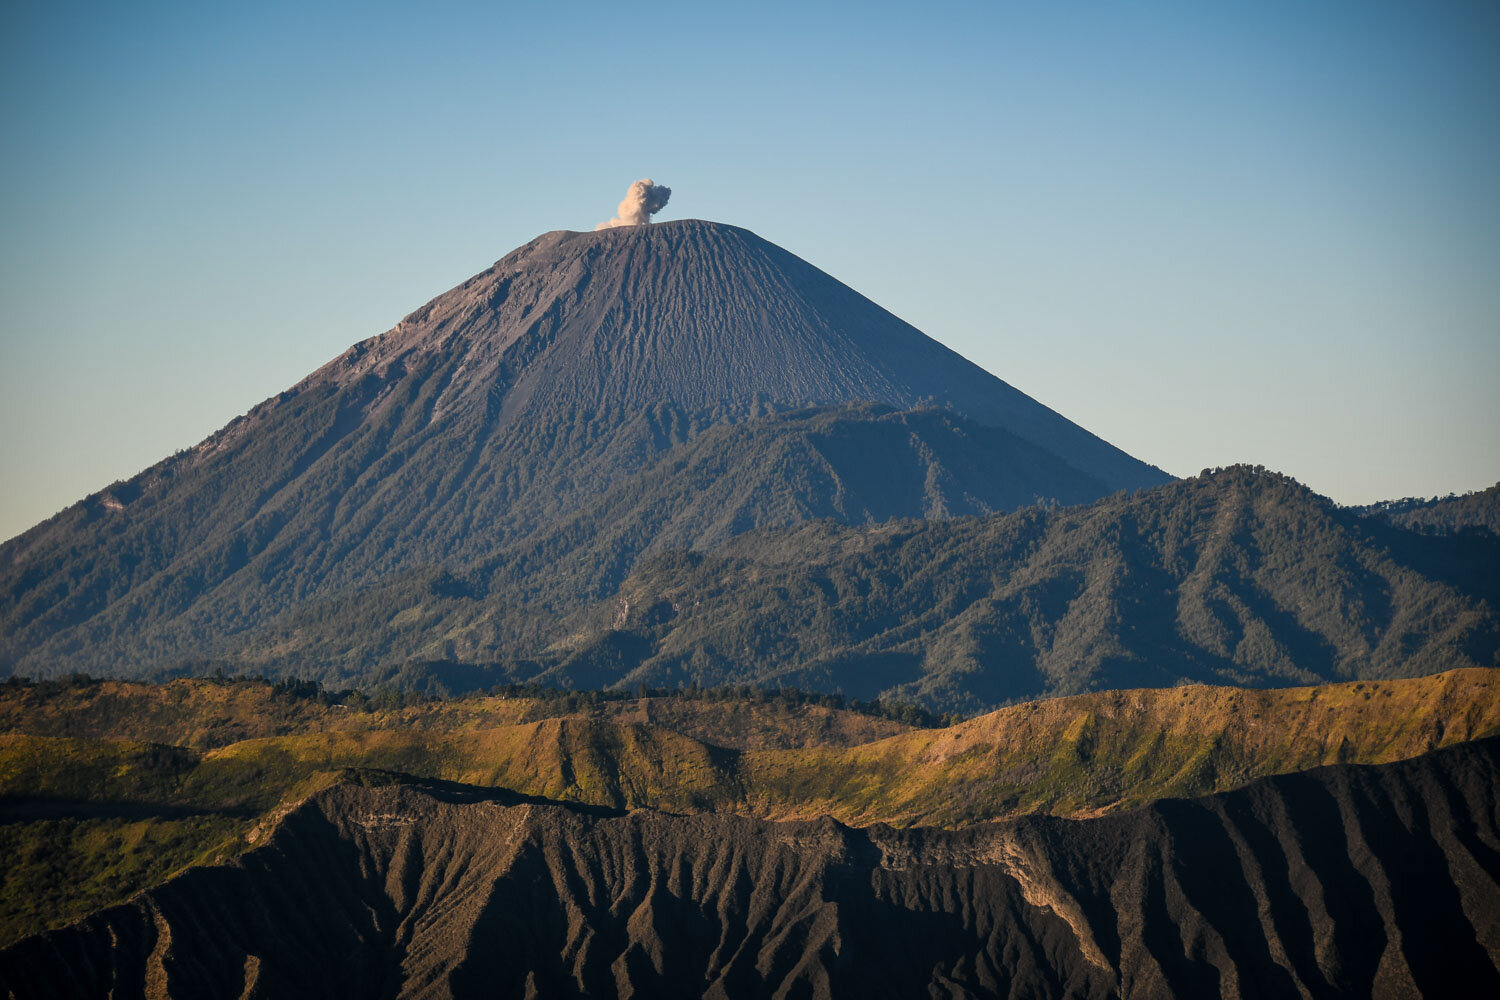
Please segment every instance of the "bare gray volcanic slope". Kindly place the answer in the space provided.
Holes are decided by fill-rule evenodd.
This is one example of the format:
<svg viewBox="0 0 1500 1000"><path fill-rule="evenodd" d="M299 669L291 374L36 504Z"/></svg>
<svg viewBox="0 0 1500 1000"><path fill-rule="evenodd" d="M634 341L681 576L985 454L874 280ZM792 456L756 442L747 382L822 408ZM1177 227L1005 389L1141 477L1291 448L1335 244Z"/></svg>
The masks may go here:
<svg viewBox="0 0 1500 1000"><path fill-rule="evenodd" d="M815 268L744 230L707 222L685 221L591 233L551 233L538 238L190 449L95 495L0 547L0 669L44 675L76 669L142 672L204 658L209 641L237 634L310 599L381 583L404 571L480 563L596 502L711 428L772 417L807 404L950 405L954 424L944 462L909 462L911 468L943 466L941 492L978 511L1004 509L1042 497L1075 502L1167 480L1164 473L1135 461L969 363ZM830 510L850 519L941 513L929 484L901 482L846 504L836 477L823 476L829 494L774 509ZM884 488L883 455L859 453L842 463L846 476ZM787 436L815 432L778 423L764 457L798 451ZM769 495L731 482L751 472L744 466L717 471L725 494ZM735 521L747 526L780 517L751 503ZM885 420L867 407L853 407L849 421Z"/></svg>
<svg viewBox="0 0 1500 1000"><path fill-rule="evenodd" d="M0 987L20 997L242 996L246 997L695 996L914 997L1310 997L1483 996L1500 992L1500 742L1482 740L1388 766L1339 766L1262 781L1236 792L1087 821L1034 818L955 831L852 829L829 820L778 824L724 816L598 815L547 804L503 805L464 788L334 787L289 814L266 844L226 867L194 869L125 905L0 951Z"/></svg>
<svg viewBox="0 0 1500 1000"><path fill-rule="evenodd" d="M760 400L792 405L879 401L903 408L925 402L950 405L981 423L1006 429L1052 452L1113 489L1136 489L1166 482L1166 475L1126 455L951 351L810 264L741 228L694 219L594 232L555 231L539 237L403 320L393 331L355 347L304 382L350 384L373 373L381 377L435 352L460 360L431 407L434 417L454 407L487 407L492 386L507 381L507 395L494 418L503 425L560 409L636 409L667 402L689 411ZM526 361L513 380L505 377L518 360Z"/></svg>

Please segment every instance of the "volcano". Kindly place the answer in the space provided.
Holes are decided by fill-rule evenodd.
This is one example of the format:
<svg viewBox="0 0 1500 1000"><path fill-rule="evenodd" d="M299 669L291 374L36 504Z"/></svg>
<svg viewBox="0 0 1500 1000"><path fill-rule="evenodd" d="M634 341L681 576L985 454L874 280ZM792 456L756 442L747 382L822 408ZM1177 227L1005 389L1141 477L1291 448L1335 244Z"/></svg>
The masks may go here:
<svg viewBox="0 0 1500 1000"><path fill-rule="evenodd" d="M385 383L441 357L444 384L432 402L433 414L480 408L496 428L546 419L559 412L629 410L665 404L691 411L748 407L756 401L800 405L879 401L903 409L921 404L948 406L980 423L1009 430L1101 481L1109 491L1159 485L1169 477L1121 452L933 340L818 269L744 229L709 222L686 220L597 232L552 232L535 239L482 273L416 311L389 333L358 345L311 377L302 387L352 384L372 374Z"/></svg>
<svg viewBox="0 0 1500 1000"><path fill-rule="evenodd" d="M610 556L593 555L583 582L553 581L549 598L566 606L625 576L637 555L664 539L690 547L753 528L827 516L850 523L1011 509L1047 499L1071 504L1166 482L1168 475L1127 455L961 357L803 260L741 228L688 220L586 233L554 232L538 237L186 451L84 500L0 548L0 668L40 676L79 668L132 673L186 670L222 642L294 607L433 567L456 571L504 559L529 539L566 533L590 504L655 503L635 538L612 541ZM672 506L711 488L724 506L709 520L678 515ZM654 490L679 477L659 501Z"/></svg>

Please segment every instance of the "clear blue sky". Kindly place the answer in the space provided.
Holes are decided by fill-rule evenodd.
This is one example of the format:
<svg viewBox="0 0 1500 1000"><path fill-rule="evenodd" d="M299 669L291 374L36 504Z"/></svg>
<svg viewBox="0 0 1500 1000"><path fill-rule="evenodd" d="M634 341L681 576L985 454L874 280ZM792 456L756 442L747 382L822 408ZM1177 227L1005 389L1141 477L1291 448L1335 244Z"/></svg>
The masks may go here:
<svg viewBox="0 0 1500 1000"><path fill-rule="evenodd" d="M1481 488L1500 479L1500 11L1492 2L1051 3L710 5L48 3L12 0L0 12L4 152L0 172L0 538L193 442L540 232L605 220L631 180L649 175L675 189L662 218L701 217L743 225L799 254L1038 399L1136 455L1180 475L1239 460L1269 465L1344 503Z"/></svg>

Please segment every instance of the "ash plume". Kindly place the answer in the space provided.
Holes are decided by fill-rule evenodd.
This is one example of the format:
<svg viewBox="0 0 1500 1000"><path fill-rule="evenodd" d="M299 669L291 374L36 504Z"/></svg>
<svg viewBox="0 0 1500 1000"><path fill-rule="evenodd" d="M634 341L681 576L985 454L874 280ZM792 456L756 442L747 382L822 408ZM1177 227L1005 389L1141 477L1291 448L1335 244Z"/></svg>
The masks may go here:
<svg viewBox="0 0 1500 1000"><path fill-rule="evenodd" d="M616 217L596 225L595 231L622 226L645 225L650 223L650 217L667 204L671 191L669 187L656 185L649 177L633 183L618 207Z"/></svg>

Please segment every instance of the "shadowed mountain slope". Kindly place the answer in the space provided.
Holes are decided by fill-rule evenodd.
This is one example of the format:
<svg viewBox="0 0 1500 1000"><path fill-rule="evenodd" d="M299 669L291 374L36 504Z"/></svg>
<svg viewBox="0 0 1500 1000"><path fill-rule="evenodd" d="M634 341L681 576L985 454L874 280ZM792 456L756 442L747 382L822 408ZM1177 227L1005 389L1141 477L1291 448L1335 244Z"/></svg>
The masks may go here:
<svg viewBox="0 0 1500 1000"><path fill-rule="evenodd" d="M1170 685L1184 681L1258 686L1416 675L1459 666L1500 666L1500 544L1486 537L1423 537L1344 510L1287 478L1247 467L1238 468L1080 507L944 521L849 528L822 522L788 530L748 533L709 553L669 553L642 563L612 600L595 609L546 677L589 685L753 682L911 700L936 709L977 709L1014 699L1095 689Z"/></svg>
<svg viewBox="0 0 1500 1000"><path fill-rule="evenodd" d="M737 498L727 520L680 519L664 528L677 545L750 527L811 514L863 519L1013 508L1038 496L1070 501L1166 481L1165 474L1130 458L961 358L803 261L743 230L706 222L686 221L593 233L550 233L533 241L189 450L89 498L0 547L0 669L40 674L84 667L125 671L201 657L205 642L252 627L287 607L425 567L478 564L598 503L627 504L618 487L710 429L813 403L948 407L956 431L941 445L919 431L894 470L871 469L885 456L856 450L890 443L894 429L878 410L845 414L845 438L762 445L769 466L739 464L718 469L719 495ZM681 459L702 472L702 452Z"/></svg>
<svg viewBox="0 0 1500 1000"><path fill-rule="evenodd" d="M281 820L266 843L226 866L194 869L127 904L0 951L0 986L20 997L176 995L462 997L472 996L785 995L828 997L1406 996L1486 995L1500 989L1500 837L1494 806L1500 789L1500 745L1485 740L1384 767L1339 766L1263 781L1241 791L1197 800L1167 800L1133 813L1087 821L1035 818L956 831L851 829L829 820L781 824L725 816L589 815L568 807L497 800L465 787L335 787L316 794Z"/></svg>
<svg viewBox="0 0 1500 1000"><path fill-rule="evenodd" d="M1285 477L1244 466L1070 509L1035 506L1010 514L844 527L831 519L726 537L726 523L751 502L717 478L718 459L771 455L794 446L798 468L834 476L849 514L869 493L838 459L803 460L853 432L886 442L887 467L909 459L937 472L961 468L920 500L963 510L955 483L986 483L984 470L950 461L939 449L966 427L942 412L888 413L849 424L845 411L790 414L706 434L685 449L678 469L627 489L478 565L452 573L416 572L360 593L306 604L256 629L204 647L233 670L294 672L335 686L377 677L421 688L429 678L451 691L533 679L578 689L754 683L916 702L932 710L978 712L1012 700L1115 687L1164 686L1184 682L1270 686L1425 674L1460 666L1500 666L1500 542L1485 535L1424 536L1339 507ZM735 482L767 484L754 503L791 521L819 513L771 462L746 460L753 472ZM665 550L696 536L724 540L710 551ZM599 599L593 607L575 611L581 596Z"/></svg>
<svg viewBox="0 0 1500 1000"><path fill-rule="evenodd" d="M1425 533L1436 534L1453 534L1469 530L1478 530L1500 537L1500 483L1490 488L1465 495L1429 499L1411 498L1384 502L1355 509L1364 514L1382 518L1390 523Z"/></svg>

